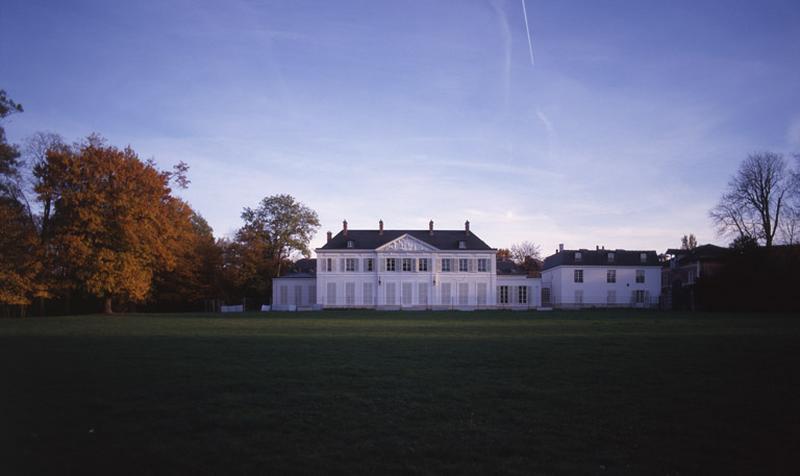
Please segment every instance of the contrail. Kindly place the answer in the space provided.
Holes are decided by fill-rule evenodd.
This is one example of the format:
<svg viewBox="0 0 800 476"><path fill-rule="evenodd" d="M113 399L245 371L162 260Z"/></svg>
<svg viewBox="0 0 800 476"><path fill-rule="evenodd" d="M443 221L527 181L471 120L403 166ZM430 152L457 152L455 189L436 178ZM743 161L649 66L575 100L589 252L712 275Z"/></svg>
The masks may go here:
<svg viewBox="0 0 800 476"><path fill-rule="evenodd" d="M527 35L531 64L535 67L534 55L533 51L530 31L528 22L526 9L525 0L521 0L523 12L524 19Z"/></svg>

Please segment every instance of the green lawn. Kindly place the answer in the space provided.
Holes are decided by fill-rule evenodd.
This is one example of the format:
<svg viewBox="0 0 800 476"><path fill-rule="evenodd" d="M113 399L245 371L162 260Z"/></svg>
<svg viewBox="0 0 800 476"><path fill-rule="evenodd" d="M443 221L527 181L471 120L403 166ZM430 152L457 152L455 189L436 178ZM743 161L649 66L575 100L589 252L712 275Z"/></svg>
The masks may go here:
<svg viewBox="0 0 800 476"><path fill-rule="evenodd" d="M225 315L140 315L13 319L0 320L0 474L289 473L423 473L730 474L787 474L800 472L800 316L689 314L614 311L554 312L395 313L333 311L320 313Z"/></svg>

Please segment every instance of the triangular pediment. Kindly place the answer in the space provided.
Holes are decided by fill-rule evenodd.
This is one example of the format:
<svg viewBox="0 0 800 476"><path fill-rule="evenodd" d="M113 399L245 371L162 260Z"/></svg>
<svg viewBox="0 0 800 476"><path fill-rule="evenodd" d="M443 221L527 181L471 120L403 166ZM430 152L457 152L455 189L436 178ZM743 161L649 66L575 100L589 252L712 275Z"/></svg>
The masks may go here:
<svg viewBox="0 0 800 476"><path fill-rule="evenodd" d="M438 248L431 245L408 234L405 234L377 248L376 251L409 251L413 252L428 251L438 251Z"/></svg>

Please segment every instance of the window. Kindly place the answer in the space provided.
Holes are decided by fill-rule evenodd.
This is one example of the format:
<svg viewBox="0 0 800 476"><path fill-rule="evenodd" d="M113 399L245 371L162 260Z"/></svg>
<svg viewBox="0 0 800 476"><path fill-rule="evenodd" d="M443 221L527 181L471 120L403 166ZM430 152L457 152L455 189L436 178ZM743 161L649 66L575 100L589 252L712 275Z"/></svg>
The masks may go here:
<svg viewBox="0 0 800 476"><path fill-rule="evenodd" d="M365 282L367 283L363 283L363 303L366 305L373 305L373 283L369 282Z"/></svg>
<svg viewBox="0 0 800 476"><path fill-rule="evenodd" d="M458 249L466 249L466 242L464 241L459 241Z"/></svg>
<svg viewBox="0 0 800 476"><path fill-rule="evenodd" d="M636 283L645 283L645 271L643 270L636 270L636 278L635 276Z"/></svg>
<svg viewBox="0 0 800 476"><path fill-rule="evenodd" d="M413 288L413 282L403 282L401 290L402 294L401 295L401 301L403 306L408 306L412 305L413 295L412 296Z"/></svg>
<svg viewBox="0 0 800 476"><path fill-rule="evenodd" d="M528 288L525 286L520 286L518 289L518 300L519 304L527 304L528 302Z"/></svg>
<svg viewBox="0 0 800 476"><path fill-rule="evenodd" d="M647 261L647 253L640 253L640 262L642 263L646 263Z"/></svg>
<svg viewBox="0 0 800 476"><path fill-rule="evenodd" d="M607 256L608 263L614 263L615 259L615 255L613 252L609 252Z"/></svg>
<svg viewBox="0 0 800 476"><path fill-rule="evenodd" d="M441 290L441 304L446 305L452 305L451 298L451 283L443 283Z"/></svg>
<svg viewBox="0 0 800 476"><path fill-rule="evenodd" d="M331 258L327 258L326 261L326 269L324 269L328 272L331 272L332 270L332 260Z"/></svg>
<svg viewBox="0 0 800 476"><path fill-rule="evenodd" d="M419 258L418 261L418 270L421 272L425 272L429 271L429 260L426 258Z"/></svg>
<svg viewBox="0 0 800 476"><path fill-rule="evenodd" d="M487 283L477 283L477 305L487 305Z"/></svg>
<svg viewBox="0 0 800 476"><path fill-rule="evenodd" d="M468 266L469 260L465 258L461 258L460 260L459 258L459 271L462 272L467 272L468 270Z"/></svg>
<svg viewBox="0 0 800 476"><path fill-rule="evenodd" d="M500 286L499 289L499 302L502 304L508 304L509 300L509 293L508 286Z"/></svg>
<svg viewBox="0 0 800 476"><path fill-rule="evenodd" d="M396 283L387 283L385 288L386 292L386 305L396 305Z"/></svg>
<svg viewBox="0 0 800 476"><path fill-rule="evenodd" d="M478 259L478 272L487 272L488 268L489 260L484 258L480 258L482 259Z"/></svg>
<svg viewBox="0 0 800 476"><path fill-rule="evenodd" d="M551 292L550 288L543 287L541 291L542 305L545 306L550 306L551 304Z"/></svg>
<svg viewBox="0 0 800 476"><path fill-rule="evenodd" d="M581 262L582 260L582 253L580 252L575 252L574 256L575 260L575 262Z"/></svg>
<svg viewBox="0 0 800 476"><path fill-rule="evenodd" d="M335 305L336 303L336 283L334 282L330 282L328 283L327 284L327 304Z"/></svg>
<svg viewBox="0 0 800 476"><path fill-rule="evenodd" d="M612 305L616 304L616 291L614 290L609 290L607 293L607 305Z"/></svg>
<svg viewBox="0 0 800 476"><path fill-rule="evenodd" d="M578 269L580 270L574 270L574 282L577 283L583 283L583 270Z"/></svg>
<svg viewBox="0 0 800 476"><path fill-rule="evenodd" d="M402 271L408 272L409 271L413 271L412 263L412 259L410 258L403 258L402 261Z"/></svg>
<svg viewBox="0 0 800 476"><path fill-rule="evenodd" d="M418 301L420 305L427 306L428 304L428 283L418 283Z"/></svg>
<svg viewBox="0 0 800 476"><path fill-rule="evenodd" d="M645 303L645 296L646 298L645 290L636 290L635 293L635 301L637 304L641 304Z"/></svg>
<svg viewBox="0 0 800 476"><path fill-rule="evenodd" d="M469 283L458 283L458 301L459 305L463 306L468 305L469 295Z"/></svg>
<svg viewBox="0 0 800 476"><path fill-rule="evenodd" d="M374 267L373 258L366 258L365 263L365 270L370 272L373 271Z"/></svg>
<svg viewBox="0 0 800 476"><path fill-rule="evenodd" d="M687 284L691 284L690 285L695 283L695 273L696 273L694 269L688 271L687 280Z"/></svg>
<svg viewBox="0 0 800 476"><path fill-rule="evenodd" d="M443 258L441 263L442 265L442 272L450 272L451 270L451 259L447 258Z"/></svg>
<svg viewBox="0 0 800 476"><path fill-rule="evenodd" d="M616 270L607 270L607 283L616 283Z"/></svg>
<svg viewBox="0 0 800 476"><path fill-rule="evenodd" d="M350 272L354 272L356 269L356 259L354 258L347 258L345 261L345 271Z"/></svg>
<svg viewBox="0 0 800 476"><path fill-rule="evenodd" d="M396 259L394 258L387 258L386 261L386 271L396 271Z"/></svg>
<svg viewBox="0 0 800 476"><path fill-rule="evenodd" d="M349 248L354 248L354 242L352 240L348 240L346 245L348 249Z"/></svg>
<svg viewBox="0 0 800 476"><path fill-rule="evenodd" d="M355 282L349 282L345 284L345 301L346 305L351 306L355 305Z"/></svg>

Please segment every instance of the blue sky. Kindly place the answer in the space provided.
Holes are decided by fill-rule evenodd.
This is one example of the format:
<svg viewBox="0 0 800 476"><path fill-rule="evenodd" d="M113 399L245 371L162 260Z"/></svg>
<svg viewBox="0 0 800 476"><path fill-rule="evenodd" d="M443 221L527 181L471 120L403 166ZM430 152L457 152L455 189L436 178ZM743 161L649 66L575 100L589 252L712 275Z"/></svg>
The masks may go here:
<svg viewBox="0 0 800 476"><path fill-rule="evenodd" d="M39 130L56 131L72 141L98 131L118 146L130 145L144 158L152 157L165 168L182 159L190 164L191 187L181 194L208 220L219 237L240 227L240 210L271 194L290 193L319 213L323 226L312 245L322 245L326 229L337 231L346 217L351 228L374 228L381 217L389 228L425 228L431 218L439 228L461 228L468 218L474 231L491 245L502 248L526 239L541 244L547 254L558 246L664 249L677 245L683 233L696 233L700 242L728 243L715 235L707 215L740 161L751 151L800 152L800 4L796 1L526 2L536 64L531 64L520 0L399 1L66 1L4 0L0 6L0 85L27 110L6 122L7 135L16 142Z"/></svg>

